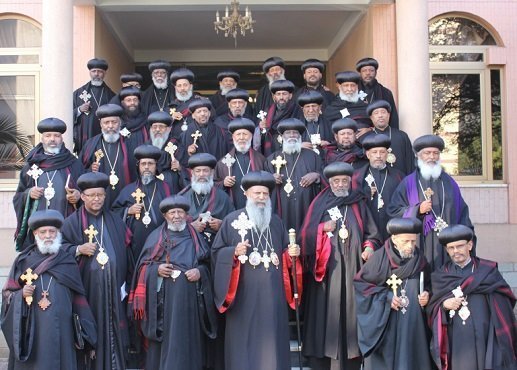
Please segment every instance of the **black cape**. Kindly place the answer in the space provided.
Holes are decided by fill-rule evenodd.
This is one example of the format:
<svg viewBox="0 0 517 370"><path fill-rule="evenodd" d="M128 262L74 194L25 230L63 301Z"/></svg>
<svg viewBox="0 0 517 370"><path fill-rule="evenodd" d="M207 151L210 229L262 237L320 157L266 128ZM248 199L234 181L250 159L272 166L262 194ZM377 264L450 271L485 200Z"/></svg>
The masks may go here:
<svg viewBox="0 0 517 370"><path fill-rule="evenodd" d="M151 113L162 110L162 111L169 112L169 104L173 101L175 92L174 87L169 86L165 89L157 89L153 82L142 94L142 99L140 104L142 111L147 118Z"/></svg>
<svg viewBox="0 0 517 370"><path fill-rule="evenodd" d="M324 112L324 114L330 122L334 122L342 118L350 118L356 121L358 125L358 128L363 128L372 127L373 125L369 117L366 113L367 103L361 99L354 103L345 101L346 100L341 99L338 94ZM346 109L347 112L342 110Z"/></svg>
<svg viewBox="0 0 517 370"><path fill-rule="evenodd" d="M334 142L326 147L324 150L324 162L325 166L336 161L346 162L352 165L356 169L360 168L369 163L367 159L363 149L360 145L356 143L350 148L344 149L340 147Z"/></svg>
<svg viewBox="0 0 517 370"><path fill-rule="evenodd" d="M198 146L196 153L210 153L218 160L224 156L228 151L228 147L226 137L224 130L214 124L211 120L204 126L199 125L196 121L190 120L187 130L183 134L181 142L187 149L193 142L192 134L198 131L203 135L198 138L196 143Z"/></svg>
<svg viewBox="0 0 517 370"><path fill-rule="evenodd" d="M368 86L361 81L359 89L366 93L365 101L369 104L375 101L384 100L388 102L391 106L391 110L389 124L390 127L398 129L399 127L399 118L397 109L392 92L381 84L375 79Z"/></svg>

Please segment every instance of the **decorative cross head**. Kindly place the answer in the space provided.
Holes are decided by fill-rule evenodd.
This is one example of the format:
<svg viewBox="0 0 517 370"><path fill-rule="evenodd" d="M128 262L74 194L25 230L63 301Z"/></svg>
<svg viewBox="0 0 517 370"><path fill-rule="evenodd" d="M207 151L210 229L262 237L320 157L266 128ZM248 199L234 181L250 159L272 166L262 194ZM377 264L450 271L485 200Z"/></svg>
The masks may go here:
<svg viewBox="0 0 517 370"><path fill-rule="evenodd" d="M198 130L196 130L193 134L191 134L192 139L193 137L193 144L196 145L197 143L198 138L202 136L202 133Z"/></svg>
<svg viewBox="0 0 517 370"><path fill-rule="evenodd" d="M434 192L431 188L427 188L424 192L425 197L428 199L430 199L433 194L434 196Z"/></svg>
<svg viewBox="0 0 517 370"><path fill-rule="evenodd" d="M140 188L137 188L131 195L135 200L136 204L140 204L142 201L142 199L147 195L143 192L142 192Z"/></svg>
<svg viewBox="0 0 517 370"><path fill-rule="evenodd" d="M91 94L89 94L87 90L83 90L79 96L80 99L85 103L91 100Z"/></svg>
<svg viewBox="0 0 517 370"><path fill-rule="evenodd" d="M238 232L241 237L241 242L244 242L246 234L247 234L247 230L251 230L254 226L253 222L249 220L247 215L243 212L241 212L237 219L232 222L231 225L234 229L238 231Z"/></svg>
<svg viewBox="0 0 517 370"><path fill-rule="evenodd" d="M28 268L25 273L20 276L21 281L25 281L26 285L32 285L32 282L38 278L38 274L32 272L34 271L30 268Z"/></svg>
<svg viewBox="0 0 517 370"><path fill-rule="evenodd" d="M89 241L89 243L93 243L94 236L95 237L98 233L98 232L91 223L88 229L85 229L84 232L87 236Z"/></svg>
<svg viewBox="0 0 517 370"><path fill-rule="evenodd" d="M235 163L236 159L229 153L227 153L222 160L222 163L227 166L229 170L230 170L233 164Z"/></svg>
<svg viewBox="0 0 517 370"><path fill-rule="evenodd" d="M394 296L397 296L397 288L402 284L402 280L397 277L397 275L393 274L392 274L388 280L386 282L388 286L390 286L393 292Z"/></svg>
<svg viewBox="0 0 517 370"><path fill-rule="evenodd" d="M258 117L261 121L264 120L267 116L267 112L266 112L262 110L261 109L257 115L257 119Z"/></svg>
<svg viewBox="0 0 517 370"><path fill-rule="evenodd" d="M275 167L276 171L276 174L280 174L280 171L282 166L287 164L286 160L280 155L279 154L276 158L271 161L271 164Z"/></svg>
<svg viewBox="0 0 517 370"><path fill-rule="evenodd" d="M371 173L369 174L365 177L365 180L370 188L372 187L372 185L375 181L375 180Z"/></svg>
<svg viewBox="0 0 517 370"><path fill-rule="evenodd" d="M33 164L29 170L28 169L27 174L31 177L37 182L37 180L43 173L43 171L35 164Z"/></svg>
<svg viewBox="0 0 517 370"><path fill-rule="evenodd" d="M95 160L97 164L99 164L101 159L104 157L104 151L103 153L102 149L97 149L99 150L95 151L94 155L95 155L96 160Z"/></svg>
<svg viewBox="0 0 517 370"><path fill-rule="evenodd" d="M327 211L331 219L331 220L336 221L342 218L343 218L343 216L341 212L337 206L327 210Z"/></svg>
<svg viewBox="0 0 517 370"><path fill-rule="evenodd" d="M461 286L458 286L456 289L452 290L452 294L453 294L455 298L461 298L465 295L464 294L462 290Z"/></svg>
<svg viewBox="0 0 517 370"><path fill-rule="evenodd" d="M172 116L176 113L176 108L170 108L169 111L169 115Z"/></svg>
<svg viewBox="0 0 517 370"><path fill-rule="evenodd" d="M172 161L173 160L176 158L174 156L175 152L178 148L176 145L171 142L169 142L164 149L170 156Z"/></svg>

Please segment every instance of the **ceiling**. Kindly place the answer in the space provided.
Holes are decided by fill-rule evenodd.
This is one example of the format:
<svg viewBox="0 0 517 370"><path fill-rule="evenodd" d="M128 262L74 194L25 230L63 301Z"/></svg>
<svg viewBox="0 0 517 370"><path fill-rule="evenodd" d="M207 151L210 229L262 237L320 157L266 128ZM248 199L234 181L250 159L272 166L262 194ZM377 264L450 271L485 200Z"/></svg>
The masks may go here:
<svg viewBox="0 0 517 370"><path fill-rule="evenodd" d="M263 60L272 55L277 54L290 60L302 60L311 57L327 60L334 52L365 13L371 0L242 0L240 6L241 14L248 5L255 20L254 33L247 32L245 37L238 35L236 47L232 37L225 38L223 33L216 34L213 23L217 9L221 15L232 0L153 0L149 1L127 0L79 0L75 3L94 3L103 17L136 63L143 63L159 58L174 60L179 62L198 61L230 61L242 62Z"/></svg>

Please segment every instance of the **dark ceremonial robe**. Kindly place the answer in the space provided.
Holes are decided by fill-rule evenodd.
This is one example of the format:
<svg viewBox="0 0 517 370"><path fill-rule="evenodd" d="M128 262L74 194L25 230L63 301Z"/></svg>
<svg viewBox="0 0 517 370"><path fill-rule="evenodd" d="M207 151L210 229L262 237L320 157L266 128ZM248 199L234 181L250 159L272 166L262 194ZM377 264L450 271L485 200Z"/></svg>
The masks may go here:
<svg viewBox="0 0 517 370"><path fill-rule="evenodd" d="M411 142L408 136L405 132L388 126L386 130L383 131L376 128L365 136L366 137L370 135L383 134L387 136L391 139L391 147L392 153L396 156L396 160L393 165L387 164L391 167L396 168L403 172L406 176L415 170L415 163L416 161Z"/></svg>
<svg viewBox="0 0 517 370"><path fill-rule="evenodd" d="M242 209L231 213L225 218L212 246L212 266L214 286L214 297L216 306L221 313L225 313L226 322L225 335L225 370L261 370L265 369L278 370L286 370L291 368L290 359L288 316L287 302L294 310L293 285L289 271L291 267L291 260L287 253L288 235L280 218L276 214L272 214L269 228L270 232L269 245L279 257L278 269L271 263L267 271L262 263L255 268L248 262L242 265L234 255L236 245L241 241L241 237L231 225L246 209ZM249 248L248 256L254 246L261 255L266 248L265 237L258 242L259 236L255 230L248 230L245 239L249 240L252 248ZM302 272L300 261L296 260L297 270L296 283L301 297L301 280Z"/></svg>
<svg viewBox="0 0 517 370"><path fill-rule="evenodd" d="M221 189L215 186L213 186L210 192L205 195L196 194L189 185L179 193L187 198L190 204L189 215L194 222L202 213L210 212L212 217L222 220L231 212L235 210L233 203L227 194ZM209 245L211 245L217 232L207 225L202 235Z"/></svg>
<svg viewBox="0 0 517 370"><path fill-rule="evenodd" d="M183 118L180 120L174 120L172 124L172 133L175 138L182 140L181 138L185 135L183 128L184 126L189 124L192 120L191 113L189 109L189 105L193 100L197 99L201 99L204 97L194 92L191 98L185 101L180 100L176 98L174 89L173 91L173 97L169 105L169 113L174 109L182 114ZM211 118L216 117L214 108L211 111Z"/></svg>
<svg viewBox="0 0 517 370"><path fill-rule="evenodd" d="M364 370L382 370L432 370L425 314L418 302L421 272L424 272L424 280L430 281L430 270L421 250L416 247L414 256L409 259L402 259L391 240L387 240L383 248L376 251L372 257L365 263L355 278L354 283L356 293L359 346L364 357ZM401 297L401 289L405 289L409 302L405 313L391 309L391 304L393 297L393 292L386 282L394 273L402 282L397 291L397 296ZM430 291L429 284L424 284L426 291Z"/></svg>
<svg viewBox="0 0 517 370"><path fill-rule="evenodd" d="M20 250L34 242L33 235L28 226L27 221L33 211L47 209L47 200L43 195L40 199L36 200L31 199L29 195L30 189L36 185L34 179L30 176L27 173L33 165L38 166L43 172L37 180L38 187L47 188L50 180L55 191L55 195L50 201L49 209L53 209L62 213L65 218L69 215L74 212L74 206L67 201L65 187L68 176L70 174L70 181L68 185L69 189L76 189L76 180L84 171L82 164L63 144L59 153L55 155L49 155L44 152L42 144L40 143L27 155L26 162L20 173L20 178L16 192L13 198L13 204L17 220L17 226L15 234L16 245L16 249Z"/></svg>
<svg viewBox="0 0 517 370"><path fill-rule="evenodd" d="M320 134L321 140L326 140L324 141L332 142L334 139L333 133L331 127L331 123L324 116L320 114L317 121L307 121L303 116L299 119L306 125L306 131L302 135L302 141L311 143L311 135L316 134ZM318 147L320 151L321 151L321 147Z"/></svg>
<svg viewBox="0 0 517 370"><path fill-rule="evenodd" d="M62 250L52 255L42 255L36 245L32 244L17 256L2 292L2 304L1 325L9 350L9 362L8 369L13 370L24 369L37 370L60 369L77 370L77 352L74 339L73 314L78 314L86 350L95 348L97 340L95 321L85 296L85 292L76 262L71 255ZM23 297L22 289L25 284L19 277L26 272L27 268L31 268L39 277L31 284L35 286L32 305L28 306ZM45 311L37 305L42 296L42 285L48 292L48 300L52 303Z"/></svg>
<svg viewBox="0 0 517 370"><path fill-rule="evenodd" d="M181 140L186 149L192 144L194 139L191 135L195 133L197 130L203 135L198 138L196 143L198 147L196 153L210 153L217 159L219 159L225 155L228 151L226 137L226 133L221 128L214 125L213 121L210 120L207 124L202 126L193 120L189 120L188 128L184 133Z"/></svg>
<svg viewBox="0 0 517 370"><path fill-rule="evenodd" d="M470 219L468 207L462 197L458 186L454 179L443 171L437 180L426 180L421 177L418 169L403 179L393 194L387 210L389 217L414 217L422 220L423 226L423 231L420 235L420 245L433 272L449 260L449 256L439 241L437 233L434 229L436 216L440 217L449 225L458 224L462 224L474 229ZM419 211L420 203L426 199L423 193L428 188L432 189L434 193L431 197L434 214L432 213L422 215ZM475 256L475 248L473 248L473 252Z"/></svg>
<svg viewBox="0 0 517 370"><path fill-rule="evenodd" d="M273 103L274 104L273 98L270 89L269 83L267 83L260 87L256 94L255 99L255 104L254 115L257 115L261 110L267 112L267 111Z"/></svg>
<svg viewBox="0 0 517 370"><path fill-rule="evenodd" d="M96 112L99 106L106 104L110 101L115 94L104 82L101 86L92 86L90 81L73 92L73 118L74 122L73 131L74 153L79 153L87 140L101 133L100 122L99 118L96 117ZM87 114L83 113L79 113L78 107L86 102L80 97L83 93L92 95L89 99L85 100L90 102L90 109Z"/></svg>
<svg viewBox="0 0 517 370"><path fill-rule="evenodd" d="M359 88L368 95L363 99L369 104L375 101L381 100L385 100L389 103L391 107L391 111L389 123L390 127L398 129L399 127L399 118L398 113L392 92L381 84L375 79L374 79L371 84L365 84L361 80Z"/></svg>
<svg viewBox="0 0 517 370"><path fill-rule="evenodd" d="M175 159L179 162L182 168L186 168L188 163L188 154L185 146L181 143L179 139L175 138L172 134L172 129L168 138L160 149L162 151L160 159L158 160L157 167L158 172L162 172L171 169L171 158L170 153L166 152L165 149L169 142L176 146L177 148L174 154ZM150 138L145 144L153 145L152 141Z"/></svg>
<svg viewBox="0 0 517 370"><path fill-rule="evenodd" d="M112 206L112 211L118 214L125 222L127 226L132 232L131 247L132 257L134 261L138 260L144 244L150 233L165 221L159 209L160 202L167 197L179 191L173 191L172 186L167 182L156 178L145 186L140 180L129 184L121 191ZM144 209L141 213L137 221L135 215L128 215L128 209L136 203L135 199L132 195L138 187L145 195L141 202L144 204ZM151 223L146 226L143 222L143 218L147 210L151 219Z"/></svg>
<svg viewBox="0 0 517 370"><path fill-rule="evenodd" d="M283 157L288 164L281 167L280 172L283 178L282 184L276 185L274 190L271 195L273 210L281 217L287 231L292 228L298 231L301 226L306 213L312 201L320 191L320 182L317 180L307 187L300 186L300 182L302 177L311 172L321 173L321 158L313 151L302 147L301 152L293 154L288 154L278 151L268 156L264 164L264 170L274 174L277 171L271 162L278 156ZM290 178L293 189L289 195L284 188Z"/></svg>
<svg viewBox="0 0 517 370"><path fill-rule="evenodd" d="M360 145L356 143L350 148L345 149L340 147L335 141L327 146L324 150L324 162L325 166L336 161L346 162L352 165L356 169L360 168L369 163L363 149Z"/></svg>
<svg viewBox="0 0 517 370"><path fill-rule="evenodd" d="M383 242L388 239L389 235L386 228L387 223L390 219L387 213L387 208L391 201L392 195L399 184L405 176L404 174L395 168L391 168L388 163L385 168L381 170L373 168L369 165L360 168L354 172L353 178L352 187L362 191L366 197L366 203L369 208L381 235ZM371 186L377 188L373 196L371 188L365 178L371 174L375 181ZM379 194L381 194L380 198L382 199L383 205L379 209Z"/></svg>
<svg viewBox="0 0 517 370"><path fill-rule="evenodd" d="M340 98L339 93L325 110L324 114L331 123L342 118L350 118L356 121L359 129L363 128L372 127L373 125L369 117L366 113L367 103L361 99L354 103L346 101ZM346 109L347 112L342 110Z"/></svg>
<svg viewBox="0 0 517 370"><path fill-rule="evenodd" d="M311 91L315 91L320 92L324 99L322 105L322 110L326 110L324 109L334 100L335 96L335 94L331 91L327 89L321 84L316 88L309 87L306 85L301 87L297 89L293 95L293 100L297 101L298 97L302 94L307 93Z"/></svg>
<svg viewBox="0 0 517 370"><path fill-rule="evenodd" d="M251 148L245 153L238 152L233 147L229 153L235 160L230 171L226 165L222 163L224 156L216 164L214 176L214 183L220 188L225 190L232 200L235 208L236 209L244 208L246 204L247 199L241 187L242 178L250 171L259 171L263 170L265 159L263 155ZM230 175L231 170L231 176L234 176L236 181L233 187L229 188L225 187L223 184L225 177Z"/></svg>
<svg viewBox="0 0 517 370"><path fill-rule="evenodd" d="M266 157L272 153L282 148L282 144L279 140L278 125L282 120L290 118L303 118L303 113L297 103L292 98L283 110L278 109L275 103L271 104L267 110L266 123L267 128L264 134L259 126L256 127L253 142L254 140L253 146L255 150L258 150Z"/></svg>
<svg viewBox="0 0 517 370"><path fill-rule="evenodd" d="M91 224L98 232L96 238L102 245L109 258L108 262L103 269L96 259L100 249L98 245L95 255L91 257L80 255L77 259L87 297L97 324L97 343L96 357L92 362L92 369L125 369L125 360L128 345L126 311L126 301L121 295L126 295L131 281L133 263L130 248L131 233L119 216L109 211L102 211L98 216L90 215L83 206L65 220L62 228L63 238L63 248L75 257L77 246L88 242L88 238L84 232Z"/></svg>
<svg viewBox="0 0 517 370"><path fill-rule="evenodd" d="M381 237L369 209L365 203L364 196L361 192L353 191L346 197L335 197L330 188L326 187L312 202L301 229L301 243L302 253L310 276L307 280L305 302L303 355L319 359L326 358L338 360L342 368L348 366L356 368L360 365L360 354L357 336L356 309L355 293L353 285L353 278L363 264L361 255L367 246L375 250L381 245ZM324 222L331 220L327 210L337 206L344 217L338 221L332 237L323 231ZM344 242L339 236L339 231L343 223L343 218L349 234Z"/></svg>
<svg viewBox="0 0 517 370"><path fill-rule="evenodd" d="M233 148L233 140L232 135L228 130L228 126L229 122L238 117L234 117L228 112L223 114L216 117L214 121L214 124L219 127L225 132L227 143L228 148ZM241 117L247 118L254 122L258 121L257 120L257 119L252 116L253 115L247 113L247 110L246 113Z"/></svg>
<svg viewBox="0 0 517 370"><path fill-rule="evenodd" d="M216 315L212 292L209 262L209 248L199 234L190 226L179 232L174 232L167 229L167 223L164 221L163 225L154 230L148 237L139 260L132 286L130 298L131 311L139 321L142 332L148 341L148 347L145 369L156 369L201 370L206 365L206 336L214 338ZM169 262L182 273L175 279L158 277L158 265ZM189 282L183 272L197 267L201 276L197 282Z"/></svg>
<svg viewBox="0 0 517 370"><path fill-rule="evenodd" d="M158 111L162 111L169 112L169 104L173 101L174 97L174 87L168 85L166 89L159 89L155 87L153 82L142 94L142 98L140 106L143 113L147 117L152 113Z"/></svg>
<svg viewBox="0 0 517 370"><path fill-rule="evenodd" d="M222 95L220 90L214 94L208 97L210 100L214 108L216 116L220 116L229 114L229 108L228 103L225 96ZM244 117L249 118L254 117L253 110L251 106L248 101L245 111Z"/></svg>
<svg viewBox="0 0 517 370"><path fill-rule="evenodd" d="M427 309L429 317L429 324L432 329L431 354L434 361L440 370L452 370L517 369L517 324L513 310L516 300L511 289L498 270L496 262L474 257L463 269L450 261L438 269L431 275L433 292L432 298ZM447 299L453 297L452 291L460 286L467 301L470 315L464 322L459 316L458 312L451 318L449 313L443 307L443 302Z"/></svg>
<svg viewBox="0 0 517 370"><path fill-rule="evenodd" d="M125 115L122 117L121 132L125 127L129 132L129 134L125 136L125 141L128 146L135 148L147 142L150 138L149 129L147 126L147 116L144 112L140 111L138 115L134 117L129 117Z"/></svg>
<svg viewBox="0 0 517 370"><path fill-rule="evenodd" d="M110 176L112 165L119 181L114 187L110 184L106 189L105 207L109 209L121 190L128 184L136 180L137 176L137 170L136 161L133 154L135 148L127 144L125 138L121 135L120 139L114 143L109 143L105 142L101 134L88 140L79 156L85 169L90 169L91 165L96 161L95 152L100 149L104 154L100 161L99 173L100 171Z"/></svg>

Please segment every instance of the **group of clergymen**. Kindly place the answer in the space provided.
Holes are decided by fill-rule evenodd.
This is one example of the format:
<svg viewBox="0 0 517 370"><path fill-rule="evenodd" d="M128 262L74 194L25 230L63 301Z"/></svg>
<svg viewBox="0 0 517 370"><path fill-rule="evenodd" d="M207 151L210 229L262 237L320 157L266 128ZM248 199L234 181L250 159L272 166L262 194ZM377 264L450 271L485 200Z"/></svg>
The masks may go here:
<svg viewBox="0 0 517 370"><path fill-rule="evenodd" d="M88 61L91 81L74 92L74 155L62 144L66 123L50 117L37 124L42 140L28 155L14 199L18 225L14 241L19 252L3 290L1 326L9 347L9 369L189 369L266 370L290 368L289 306L302 316L302 353L312 369L474 370L517 369L517 326L513 310L516 299L494 263L475 256L475 234L459 186L439 165L444 143L439 136L425 135L412 142L399 127L392 93L375 80L378 62L370 57L358 61L356 70L336 73L337 95L321 84L325 64L310 58L301 67L306 86L297 89L284 75L284 60L274 56L264 62L263 70L269 82L258 91L254 108L247 91L237 88L240 76L232 70L218 73L220 90L208 99L193 93L194 74L184 67L171 72L169 62L157 61L149 64L153 85L141 92L142 77L137 74L121 75L122 88L116 96L103 81L108 65L103 59Z"/></svg>

